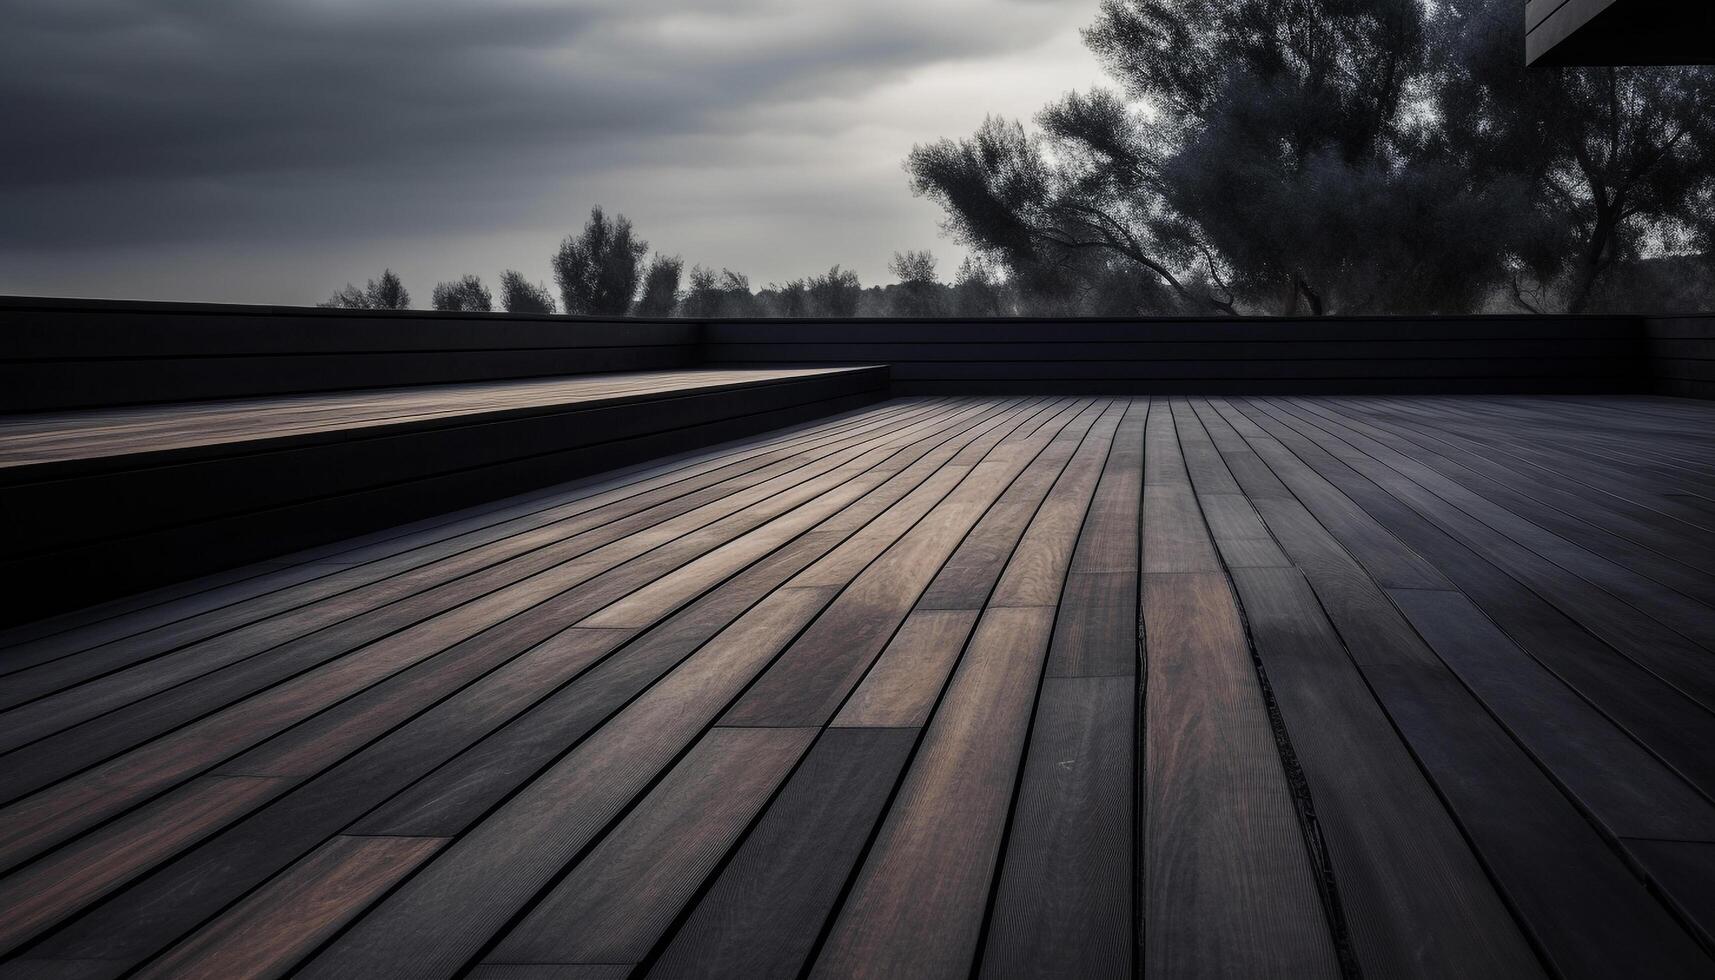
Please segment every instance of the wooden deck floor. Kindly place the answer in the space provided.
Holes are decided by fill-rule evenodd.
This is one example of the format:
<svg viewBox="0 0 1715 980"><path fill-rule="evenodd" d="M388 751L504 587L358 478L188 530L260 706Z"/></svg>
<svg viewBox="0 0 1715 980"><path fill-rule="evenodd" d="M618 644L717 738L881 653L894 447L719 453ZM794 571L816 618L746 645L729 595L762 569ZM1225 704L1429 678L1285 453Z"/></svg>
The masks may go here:
<svg viewBox="0 0 1715 980"><path fill-rule="evenodd" d="M601 978L862 976L1711 977L1715 901L1715 405L1655 398L1017 398L911 399L451 516L4 634L0 701L0 976Z"/></svg>

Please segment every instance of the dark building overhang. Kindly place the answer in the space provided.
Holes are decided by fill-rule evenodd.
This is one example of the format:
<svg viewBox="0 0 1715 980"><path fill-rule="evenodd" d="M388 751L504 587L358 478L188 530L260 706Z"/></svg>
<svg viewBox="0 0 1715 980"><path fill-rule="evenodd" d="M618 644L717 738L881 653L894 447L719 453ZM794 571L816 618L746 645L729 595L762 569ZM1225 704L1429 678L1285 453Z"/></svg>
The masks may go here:
<svg viewBox="0 0 1715 980"><path fill-rule="evenodd" d="M1715 0L1528 0L1526 7L1526 63L1535 66L1648 65L1715 64Z"/></svg>

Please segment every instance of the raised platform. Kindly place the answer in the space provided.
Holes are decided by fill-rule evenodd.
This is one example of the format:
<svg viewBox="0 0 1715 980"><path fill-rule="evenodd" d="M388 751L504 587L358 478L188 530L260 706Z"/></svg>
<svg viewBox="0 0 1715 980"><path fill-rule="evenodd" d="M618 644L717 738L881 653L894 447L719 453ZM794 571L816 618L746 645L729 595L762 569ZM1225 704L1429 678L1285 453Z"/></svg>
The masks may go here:
<svg viewBox="0 0 1715 980"><path fill-rule="evenodd" d="M907 399L444 518L12 631L0 663L0 976L423 977L1132 976L1709 977L1715 966L1715 453L1715 405L1650 397L1019 397Z"/></svg>
<svg viewBox="0 0 1715 980"><path fill-rule="evenodd" d="M0 574L16 584L3 621L13 621L258 559L611 468L848 409L886 395L887 369L862 366L830 368L688 369L351 391L0 416Z"/></svg>

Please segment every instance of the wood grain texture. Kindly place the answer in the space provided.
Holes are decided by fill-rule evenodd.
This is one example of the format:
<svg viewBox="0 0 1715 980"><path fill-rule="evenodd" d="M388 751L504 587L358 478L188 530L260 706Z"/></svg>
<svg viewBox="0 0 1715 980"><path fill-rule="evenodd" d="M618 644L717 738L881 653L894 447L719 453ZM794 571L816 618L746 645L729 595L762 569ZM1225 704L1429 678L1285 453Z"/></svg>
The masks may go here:
<svg viewBox="0 0 1715 980"><path fill-rule="evenodd" d="M799 973L860 854L917 740L915 729L832 729L824 734L646 975L657 978L792 978Z"/></svg>
<svg viewBox="0 0 1715 980"><path fill-rule="evenodd" d="M1133 873L1132 819L1135 689L1132 676L1047 678L1043 684L1002 862L980 973L986 977L1037 977L1041 976L1130 977L1133 964Z"/></svg>
<svg viewBox="0 0 1715 980"><path fill-rule="evenodd" d="M1052 623L1052 609L1013 607L991 609L983 618L893 806L812 969L811 976L967 976L975 959L981 925Z"/></svg>
<svg viewBox="0 0 1715 980"><path fill-rule="evenodd" d="M284 973L387 889L414 870L444 845L445 839L338 836L151 963L137 976L198 978L277 977Z"/></svg>
<svg viewBox="0 0 1715 980"><path fill-rule="evenodd" d="M1557 975L1599 979L1630 972L1659 977L1698 977L1715 972L1715 962L1658 902L1652 901L1642 883L1532 761L1457 682L1440 673L1386 666L1367 669L1366 677L1464 829L1526 929L1541 946Z"/></svg>
<svg viewBox="0 0 1715 980"><path fill-rule="evenodd" d="M815 738L818 729L715 729L702 738L646 797L486 955L492 963L635 963L642 959Z"/></svg>
<svg viewBox="0 0 1715 980"><path fill-rule="evenodd" d="M927 722L931 709L980 614L974 610L917 609L909 615L883 653L831 724L836 727L875 727L920 728Z"/></svg>
<svg viewBox="0 0 1715 980"><path fill-rule="evenodd" d="M828 599L828 590L793 588L777 591L674 672L504 804L304 968L308 976L452 974L573 857L598 834L770 659ZM424 937L416 925L426 917L444 917L444 928Z"/></svg>
<svg viewBox="0 0 1715 980"><path fill-rule="evenodd" d="M1142 864L1144 906L1142 930L1145 974L1165 976L1337 976L1340 968L1305 841L1235 600L1224 575L1206 573L1146 573L1143 578L1143 613L1146 626L1144 830Z"/></svg>
<svg viewBox="0 0 1715 980"><path fill-rule="evenodd" d="M1358 959L1367 972L1405 976L1521 977L1542 975L1541 966L1452 819L1375 700L1302 576L1295 569L1233 569L1249 627L1313 797Z"/></svg>

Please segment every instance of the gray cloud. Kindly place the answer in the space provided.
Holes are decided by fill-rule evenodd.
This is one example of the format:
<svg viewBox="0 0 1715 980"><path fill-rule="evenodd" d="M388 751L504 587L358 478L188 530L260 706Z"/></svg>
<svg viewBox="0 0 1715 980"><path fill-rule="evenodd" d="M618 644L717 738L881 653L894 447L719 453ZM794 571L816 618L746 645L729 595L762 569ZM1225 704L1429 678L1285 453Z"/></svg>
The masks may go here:
<svg viewBox="0 0 1715 980"><path fill-rule="evenodd" d="M430 277L520 265L536 273L552 243L596 201L631 214L647 238L694 261L745 268L759 283L841 261L879 277L888 249L934 245L934 212L908 196L897 163L914 140L964 133L987 111L1024 112L1095 75L1074 34L1093 14L1094 0L875 0L861 5L829 0L246 0L0 0L0 124L12 139L0 160L0 290L304 302L391 263L426 297Z"/></svg>

